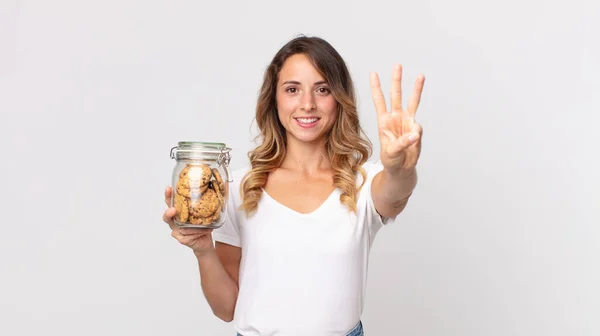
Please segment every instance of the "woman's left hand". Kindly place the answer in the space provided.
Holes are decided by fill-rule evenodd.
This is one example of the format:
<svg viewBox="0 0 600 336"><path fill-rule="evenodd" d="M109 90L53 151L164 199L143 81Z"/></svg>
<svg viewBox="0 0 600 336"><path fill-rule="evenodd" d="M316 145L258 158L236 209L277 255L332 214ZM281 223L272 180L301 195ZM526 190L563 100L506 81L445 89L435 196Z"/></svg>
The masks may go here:
<svg viewBox="0 0 600 336"><path fill-rule="evenodd" d="M408 104L407 109L403 109L402 104L402 92L401 88L402 72L402 66L397 64L393 71L391 90L391 109L388 113L384 96L382 92L379 79L376 73L371 73L371 87L373 100L375 105L378 117L378 130L381 148L380 154L382 163L386 170L396 173L411 172L416 165L420 155L421 147L422 127L415 121L415 117L423 88L425 79L423 75L418 75L413 92Z"/></svg>

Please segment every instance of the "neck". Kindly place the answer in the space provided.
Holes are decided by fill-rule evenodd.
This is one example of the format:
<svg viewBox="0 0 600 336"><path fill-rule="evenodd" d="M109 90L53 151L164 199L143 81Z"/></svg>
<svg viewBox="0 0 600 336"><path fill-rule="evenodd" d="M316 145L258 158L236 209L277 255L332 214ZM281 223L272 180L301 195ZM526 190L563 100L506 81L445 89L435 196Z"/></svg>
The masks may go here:
<svg viewBox="0 0 600 336"><path fill-rule="evenodd" d="M282 163L281 168L293 170L308 174L312 174L324 169L330 169L331 167L330 161L327 155L324 138L318 140L310 143L302 142L292 137L287 137L286 155Z"/></svg>

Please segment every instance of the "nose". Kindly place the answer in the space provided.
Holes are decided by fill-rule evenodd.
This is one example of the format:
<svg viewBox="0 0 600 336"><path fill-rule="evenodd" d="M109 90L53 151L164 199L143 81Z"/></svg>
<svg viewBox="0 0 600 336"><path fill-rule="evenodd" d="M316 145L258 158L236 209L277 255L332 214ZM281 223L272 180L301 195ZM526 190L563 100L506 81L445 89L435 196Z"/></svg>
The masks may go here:
<svg viewBox="0 0 600 336"><path fill-rule="evenodd" d="M311 111L317 108L316 107L316 106L314 97L312 92L310 91L306 91L303 95L301 104L303 109L306 111Z"/></svg>

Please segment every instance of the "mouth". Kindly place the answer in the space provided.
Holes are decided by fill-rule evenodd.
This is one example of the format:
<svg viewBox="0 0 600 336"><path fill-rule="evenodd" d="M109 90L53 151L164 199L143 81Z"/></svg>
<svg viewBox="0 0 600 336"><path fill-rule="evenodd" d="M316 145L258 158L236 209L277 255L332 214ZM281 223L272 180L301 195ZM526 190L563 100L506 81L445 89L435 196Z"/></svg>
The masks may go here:
<svg viewBox="0 0 600 336"><path fill-rule="evenodd" d="M314 127L318 122L321 118L317 117L298 117L294 118L299 126L306 129Z"/></svg>
<svg viewBox="0 0 600 336"><path fill-rule="evenodd" d="M294 118L298 123L308 125L316 123L316 122L321 119L317 117L296 117L298 118Z"/></svg>

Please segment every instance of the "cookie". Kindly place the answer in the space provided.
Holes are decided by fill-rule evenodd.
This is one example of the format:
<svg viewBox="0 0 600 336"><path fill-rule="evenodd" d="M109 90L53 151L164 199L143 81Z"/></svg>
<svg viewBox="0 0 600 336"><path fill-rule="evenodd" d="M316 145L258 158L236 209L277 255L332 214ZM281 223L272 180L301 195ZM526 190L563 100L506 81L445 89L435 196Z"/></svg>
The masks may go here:
<svg viewBox="0 0 600 336"><path fill-rule="evenodd" d="M188 164L179 172L179 179L187 179L190 177L196 179L203 177L204 179L202 184L206 184L211 177L212 172L210 166L206 164Z"/></svg>
<svg viewBox="0 0 600 336"><path fill-rule="evenodd" d="M200 225L207 225L211 224L215 222L220 218L221 214L222 208L219 206L213 214L209 216L205 217L201 217L191 216L189 217L189 221L191 224Z"/></svg>
<svg viewBox="0 0 600 336"><path fill-rule="evenodd" d="M211 188L207 188L205 192L199 197L194 197L190 199L189 211L191 217L206 217L210 216L215 213L220 204L219 200L215 191Z"/></svg>
<svg viewBox="0 0 600 336"><path fill-rule="evenodd" d="M202 193L208 188L210 176L206 177L207 176L203 174L207 171L205 169L188 170L188 172L182 175L183 177L178 180L177 186L177 193L182 196L186 197L190 197L194 193ZM188 168L187 166L184 170ZM210 171L210 169L207 170Z"/></svg>
<svg viewBox="0 0 600 336"><path fill-rule="evenodd" d="M190 183L194 182L200 185L206 185L210 180L212 176L212 172L210 166L206 164L202 164L200 165L190 165L187 174L187 179Z"/></svg>
<svg viewBox="0 0 600 336"><path fill-rule="evenodd" d="M222 209L221 206L219 206L213 215L203 219L201 224L208 225L215 222L220 218Z"/></svg>
<svg viewBox="0 0 600 336"><path fill-rule="evenodd" d="M187 223L195 225L208 225L215 222L221 217L221 213L226 205L226 196L228 189L228 185L223 179L218 168L211 168L208 164L190 163L183 168L178 175L179 178L175 187L175 196L174 203L177 209L177 214L176 218L178 222Z"/></svg>
<svg viewBox="0 0 600 336"><path fill-rule="evenodd" d="M211 181L210 186L211 189L215 191L220 206L223 207L225 206L225 200L221 190L222 189L217 186L216 187L214 181Z"/></svg>
<svg viewBox="0 0 600 336"><path fill-rule="evenodd" d="M189 210L188 199L180 195L176 194L174 196L174 205L177 211L177 214L175 218L178 222L182 223L187 221L189 217Z"/></svg>
<svg viewBox="0 0 600 336"><path fill-rule="evenodd" d="M203 190L210 180L212 176L212 172L209 165L203 164L199 164L195 165L189 164L180 171L179 177L178 184L181 184L182 193L187 193L182 189L196 189ZM189 197L187 194L183 196Z"/></svg>
<svg viewBox="0 0 600 336"><path fill-rule="evenodd" d="M225 192L225 184L223 179L217 168L212 168L212 174L214 178L214 181L216 181L216 185L217 185L221 192L221 194L224 194Z"/></svg>
<svg viewBox="0 0 600 336"><path fill-rule="evenodd" d="M192 224L197 225L201 225L203 222L203 218L201 217L189 217L189 223Z"/></svg>
<svg viewBox="0 0 600 336"><path fill-rule="evenodd" d="M184 180L180 180L177 185L176 187L177 193L178 194L184 197L191 198L195 194L199 195L200 194L204 192L208 189L209 184L207 184L197 187L191 188L189 184L184 182L186 181Z"/></svg>

